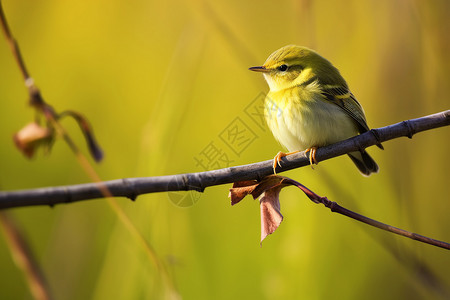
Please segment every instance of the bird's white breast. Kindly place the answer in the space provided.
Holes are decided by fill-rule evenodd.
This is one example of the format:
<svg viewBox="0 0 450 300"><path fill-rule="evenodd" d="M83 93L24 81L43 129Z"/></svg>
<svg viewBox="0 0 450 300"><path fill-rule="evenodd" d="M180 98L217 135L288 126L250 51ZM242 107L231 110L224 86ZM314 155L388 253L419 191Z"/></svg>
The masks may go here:
<svg viewBox="0 0 450 300"><path fill-rule="evenodd" d="M305 88L296 87L286 91L280 91L268 94L265 101L265 114L268 125L276 139L285 147L290 151L300 150L304 150L310 147L319 147L327 145L349 138L358 134L356 123L346 112L337 105L326 100L318 88L316 83L312 83Z"/></svg>

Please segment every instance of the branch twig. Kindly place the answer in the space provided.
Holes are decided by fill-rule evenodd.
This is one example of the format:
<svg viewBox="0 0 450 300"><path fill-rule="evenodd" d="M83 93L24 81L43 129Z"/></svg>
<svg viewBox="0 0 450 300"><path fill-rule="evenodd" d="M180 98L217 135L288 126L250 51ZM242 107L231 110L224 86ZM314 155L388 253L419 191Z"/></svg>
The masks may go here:
<svg viewBox="0 0 450 300"><path fill-rule="evenodd" d="M13 53L15 59L24 78L24 80L26 80L30 77L28 72L26 68L21 54L18 45L16 41L13 37L6 21L6 19L1 3L0 4L0 24L5 36L12 53Z"/></svg>
<svg viewBox="0 0 450 300"><path fill-rule="evenodd" d="M439 240L434 239L415 233L399 228L383 223L359 214L345 208L341 206L335 202L331 201L324 197L323 196L321 203L332 211L369 225L392 233L425 243L435 246L450 250L450 244Z"/></svg>
<svg viewBox="0 0 450 300"><path fill-rule="evenodd" d="M267 160L262 162L216 170L203 172L154 177L128 178L102 182L113 197L127 197L133 200L141 194L171 191L182 191L193 190L201 192L207 187L248 180L259 180L273 173L272 160ZM439 113L402 122L373 130L338 143L325 147L319 148L316 153L316 160L322 161L383 142L404 136L411 137L416 133L436 128L450 125L450 109ZM97 183L91 183L68 186L52 187L18 191L0 192L0 209L25 206L42 205L52 205L105 197ZM281 161L282 168L277 172L281 172L309 165L309 160L303 151L286 157Z"/></svg>

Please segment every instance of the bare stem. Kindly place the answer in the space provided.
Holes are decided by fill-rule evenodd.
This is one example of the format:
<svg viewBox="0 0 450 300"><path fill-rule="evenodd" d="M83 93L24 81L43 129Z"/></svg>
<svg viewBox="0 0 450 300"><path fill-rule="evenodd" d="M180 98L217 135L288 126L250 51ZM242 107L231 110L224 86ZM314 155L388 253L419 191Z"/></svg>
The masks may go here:
<svg viewBox="0 0 450 300"><path fill-rule="evenodd" d="M30 77L28 72L25 66L24 61L23 59L17 43L13 37L9 28L3 9L2 5L0 0L0 23L6 39L11 50L22 74L24 78L24 80L26 80Z"/></svg>
<svg viewBox="0 0 450 300"><path fill-rule="evenodd" d="M336 203L329 200L325 198L322 198L322 203L332 211L346 216L353 219L377 228L402 236L425 243L435 246L450 250L450 244L439 240L434 239L415 233L402 229L386 224L359 214L343 207Z"/></svg>

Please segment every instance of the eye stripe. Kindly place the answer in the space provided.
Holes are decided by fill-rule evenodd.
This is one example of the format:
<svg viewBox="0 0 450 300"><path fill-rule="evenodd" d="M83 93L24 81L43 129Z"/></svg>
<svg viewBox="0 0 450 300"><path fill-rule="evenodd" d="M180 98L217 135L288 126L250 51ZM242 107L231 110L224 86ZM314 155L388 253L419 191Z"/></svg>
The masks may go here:
<svg viewBox="0 0 450 300"><path fill-rule="evenodd" d="M300 65L291 65L283 64L275 68L279 71L284 72L292 70L298 70L300 73L304 68L304 67Z"/></svg>

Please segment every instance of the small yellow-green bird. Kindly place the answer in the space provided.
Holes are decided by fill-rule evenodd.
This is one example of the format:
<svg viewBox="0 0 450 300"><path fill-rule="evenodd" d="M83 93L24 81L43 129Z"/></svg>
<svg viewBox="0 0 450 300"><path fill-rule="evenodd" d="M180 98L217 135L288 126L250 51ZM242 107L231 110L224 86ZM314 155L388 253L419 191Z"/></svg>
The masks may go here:
<svg viewBox="0 0 450 300"><path fill-rule="evenodd" d="M263 65L249 68L252 71L262 72L270 88L265 101L265 114L268 125L276 139L291 152L287 153L279 152L274 159L274 172L282 157L305 149L309 151L311 164L316 163L315 154L317 148L341 141L369 130L363 108L350 91L346 82L338 70L327 60L314 51L305 47L288 45L272 53ZM378 166L365 150L347 153L361 173L366 176L379 171ZM380 143L378 146L383 149Z"/></svg>

